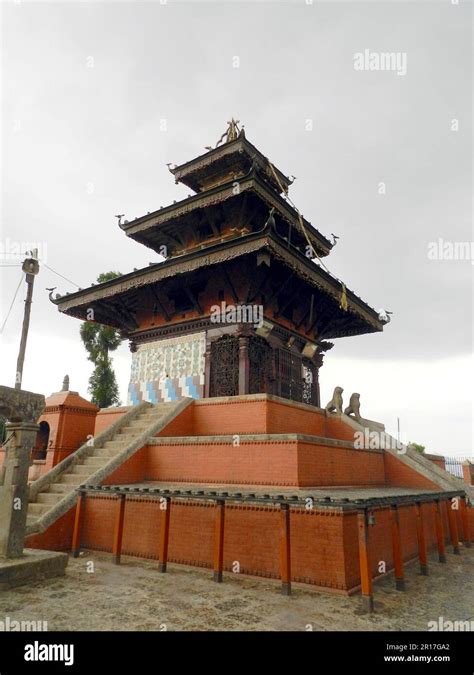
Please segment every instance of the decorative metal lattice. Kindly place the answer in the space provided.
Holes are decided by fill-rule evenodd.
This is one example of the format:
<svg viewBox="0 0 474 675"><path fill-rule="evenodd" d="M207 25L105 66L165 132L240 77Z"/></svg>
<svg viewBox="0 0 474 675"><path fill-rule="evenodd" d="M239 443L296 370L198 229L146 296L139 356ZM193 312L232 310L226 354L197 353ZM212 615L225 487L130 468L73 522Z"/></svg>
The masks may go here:
<svg viewBox="0 0 474 675"><path fill-rule="evenodd" d="M301 402L303 389L302 368L302 360L300 356L291 352L290 350L283 348L278 348L275 352L276 387L279 396Z"/></svg>
<svg viewBox="0 0 474 675"><path fill-rule="evenodd" d="M225 335L220 338L211 344L210 396L212 397L221 396L233 396L238 395L239 385L239 342L236 336Z"/></svg>
<svg viewBox="0 0 474 675"><path fill-rule="evenodd" d="M249 393L270 393L270 381L272 369L272 349L264 339L259 337L250 337L248 351L249 359Z"/></svg>
<svg viewBox="0 0 474 675"><path fill-rule="evenodd" d="M276 376L275 388L277 395L284 398L317 406L319 405L317 375L318 377L317 368L310 360L303 357L284 348L277 348L274 353Z"/></svg>

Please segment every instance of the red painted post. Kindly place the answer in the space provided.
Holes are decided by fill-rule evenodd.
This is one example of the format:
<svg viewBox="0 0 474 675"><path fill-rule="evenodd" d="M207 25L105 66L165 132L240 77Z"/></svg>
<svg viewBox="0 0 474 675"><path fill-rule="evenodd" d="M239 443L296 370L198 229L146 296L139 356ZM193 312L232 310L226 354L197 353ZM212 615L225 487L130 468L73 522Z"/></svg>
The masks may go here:
<svg viewBox="0 0 474 675"><path fill-rule="evenodd" d="M76 507L74 525L72 541L72 554L74 558L77 558L79 555L81 540L81 536L83 520L85 506L86 492L80 492L77 503Z"/></svg>
<svg viewBox="0 0 474 675"><path fill-rule="evenodd" d="M213 580L218 583L222 582L223 578L224 543L225 506L225 500L216 500L216 506L214 536L214 571Z"/></svg>
<svg viewBox="0 0 474 675"><path fill-rule="evenodd" d="M122 545L125 506L126 494L120 494L116 501L116 508L114 528L112 554L113 552L113 562L116 564L120 564Z"/></svg>
<svg viewBox="0 0 474 675"><path fill-rule="evenodd" d="M392 543L394 566L394 573L396 585L396 590L403 591L405 590L405 585L401 544L398 506L395 504L391 506L391 521Z"/></svg>
<svg viewBox="0 0 474 675"><path fill-rule="evenodd" d="M290 531L290 512L289 505L285 503L280 503L280 568L282 587L281 592L285 595L291 595L291 554Z"/></svg>
<svg viewBox="0 0 474 675"><path fill-rule="evenodd" d="M171 498L167 497L159 501L161 510L160 517L159 550L159 560L158 571L164 574L167 570L169 536L170 522Z"/></svg>
<svg viewBox="0 0 474 675"><path fill-rule="evenodd" d="M460 501L460 511L462 527L462 536L463 544L466 548L470 548L471 544L470 539L469 522L469 518L468 509L466 501L466 497L462 497Z"/></svg>
<svg viewBox="0 0 474 675"><path fill-rule="evenodd" d="M453 548L453 553L460 556L459 540L457 524L457 519L453 509L453 503L450 499L446 501L446 506L449 525L450 535L451 541Z"/></svg>
<svg viewBox="0 0 474 675"><path fill-rule="evenodd" d="M368 518L367 509L358 512L358 529L359 551L359 557L361 580L361 589L363 609L368 612L373 612L374 606L373 598L372 577L370 562L369 537L368 534Z"/></svg>
<svg viewBox="0 0 474 675"><path fill-rule="evenodd" d="M439 561L441 563L446 563L446 555L445 538L443 525L441 512L441 508L439 500L435 500L434 505L435 522Z"/></svg>
<svg viewBox="0 0 474 675"><path fill-rule="evenodd" d="M417 530L418 550L419 555L420 571L422 575L428 575L428 569L427 554L425 533L424 526L422 506L418 501L415 505L416 519Z"/></svg>

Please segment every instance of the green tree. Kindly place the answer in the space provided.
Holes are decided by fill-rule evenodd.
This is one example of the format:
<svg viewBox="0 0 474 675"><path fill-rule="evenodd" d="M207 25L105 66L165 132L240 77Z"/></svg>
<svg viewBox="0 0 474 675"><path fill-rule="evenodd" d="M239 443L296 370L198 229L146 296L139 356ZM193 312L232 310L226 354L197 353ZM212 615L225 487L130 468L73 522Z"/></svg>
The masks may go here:
<svg viewBox="0 0 474 675"><path fill-rule="evenodd" d="M89 390L92 402L101 408L105 408L120 404L118 386L109 353L116 350L121 342L120 334L115 328L90 321L86 321L81 325L80 334L83 343L88 354L88 359L96 366L89 380ZM97 283L102 283L121 276L121 273L113 271L99 275Z"/></svg>
<svg viewBox="0 0 474 675"><path fill-rule="evenodd" d="M409 444L410 448L411 447L421 454L424 454L425 452L425 446L417 443L411 442Z"/></svg>
<svg viewBox="0 0 474 675"><path fill-rule="evenodd" d="M3 443L6 437L5 421L1 416L0 418L0 445Z"/></svg>

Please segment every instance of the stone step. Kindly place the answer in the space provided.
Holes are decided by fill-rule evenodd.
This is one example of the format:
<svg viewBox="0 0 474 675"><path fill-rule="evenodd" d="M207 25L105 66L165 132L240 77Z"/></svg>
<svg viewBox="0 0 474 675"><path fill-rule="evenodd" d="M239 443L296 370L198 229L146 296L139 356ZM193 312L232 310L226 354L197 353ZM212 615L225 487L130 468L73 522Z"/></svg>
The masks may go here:
<svg viewBox="0 0 474 675"><path fill-rule="evenodd" d="M123 431L124 429L131 428L135 429L148 426L156 421L159 421L165 415L160 414L156 414L152 416L144 416L130 422L119 430Z"/></svg>
<svg viewBox="0 0 474 675"><path fill-rule="evenodd" d="M136 435L144 431L150 427L153 422L151 420L146 422L138 422L133 425L128 425L122 428L120 431L121 434L132 434ZM118 432L114 437L114 439L117 434L118 436Z"/></svg>
<svg viewBox="0 0 474 675"><path fill-rule="evenodd" d="M71 492L74 488L70 485L72 484L63 483L65 484L59 483L53 483L49 488L49 493L60 494L64 495L63 494Z"/></svg>
<svg viewBox="0 0 474 675"><path fill-rule="evenodd" d="M53 493L38 493L36 504L46 504L51 505L56 503L63 498L63 494Z"/></svg>
<svg viewBox="0 0 474 675"><path fill-rule="evenodd" d="M113 440L112 441L108 441L104 444L104 448L102 449L112 449L117 450L123 447L127 447L128 443L118 440L119 441Z"/></svg>
<svg viewBox="0 0 474 675"><path fill-rule="evenodd" d="M109 449L105 448L101 448L101 449L95 451L94 456L94 458L98 459L105 460L104 464L113 457L117 454L117 451L111 448Z"/></svg>
<svg viewBox="0 0 474 675"><path fill-rule="evenodd" d="M51 507L47 504L43 503L30 503L28 507L28 515L32 515L39 516L41 515Z"/></svg>
<svg viewBox="0 0 474 675"><path fill-rule="evenodd" d="M29 514L28 513L26 522L27 526L34 524L38 520L39 516L35 515L31 515Z"/></svg>
<svg viewBox="0 0 474 675"><path fill-rule="evenodd" d="M128 443L132 441L137 435L138 434L131 432L127 432L129 433L118 433L114 436L112 440L115 441L123 441L124 443Z"/></svg>
<svg viewBox="0 0 474 675"><path fill-rule="evenodd" d="M92 470L96 467L98 468L104 465L107 461L105 457L99 456L97 456L93 455L95 456L89 457L82 462L83 467L84 466L89 466Z"/></svg>
<svg viewBox="0 0 474 675"><path fill-rule="evenodd" d="M170 411L170 409L166 409L168 410L153 410L149 412L147 412L137 418L136 419L136 420L145 421L162 418L166 416Z"/></svg>
<svg viewBox="0 0 474 675"><path fill-rule="evenodd" d="M69 473L65 473L61 475L61 481L64 485L64 483L74 485L78 485L82 483L83 481L83 476L76 474Z"/></svg>
<svg viewBox="0 0 474 675"><path fill-rule="evenodd" d="M87 465L77 464L73 466L72 466L70 470L72 474L79 474L83 476L88 476L95 472L93 467Z"/></svg>

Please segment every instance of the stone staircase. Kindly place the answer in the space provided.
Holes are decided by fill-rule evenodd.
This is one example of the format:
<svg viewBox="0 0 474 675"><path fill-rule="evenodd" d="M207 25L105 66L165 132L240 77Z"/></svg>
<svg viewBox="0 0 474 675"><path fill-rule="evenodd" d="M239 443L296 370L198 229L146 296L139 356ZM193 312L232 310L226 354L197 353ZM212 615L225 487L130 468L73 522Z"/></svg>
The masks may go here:
<svg viewBox="0 0 474 675"><path fill-rule="evenodd" d="M343 421L355 430L363 432L365 428L380 433L382 430L387 440L391 441L392 447L384 447L384 451L393 456L398 460L431 481L441 489L451 491L463 489L470 499L474 501L474 486L470 486L465 483L448 472L442 469L433 462L418 452L407 445L401 444L402 453L395 448L397 441L389 434L385 430L384 425L363 418L360 423L353 418L343 414L340 416Z"/></svg>
<svg viewBox="0 0 474 675"><path fill-rule="evenodd" d="M77 489L80 485L99 485L125 461L147 444L149 437L156 435L163 429L192 402L192 398L179 401L154 405L144 402L134 407L94 439L93 445L86 443L47 473L31 484L30 489L27 522L27 536L44 531L62 515L75 505L78 496Z"/></svg>

